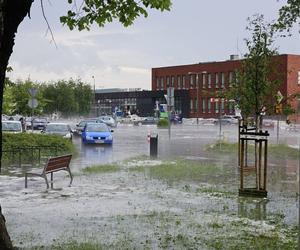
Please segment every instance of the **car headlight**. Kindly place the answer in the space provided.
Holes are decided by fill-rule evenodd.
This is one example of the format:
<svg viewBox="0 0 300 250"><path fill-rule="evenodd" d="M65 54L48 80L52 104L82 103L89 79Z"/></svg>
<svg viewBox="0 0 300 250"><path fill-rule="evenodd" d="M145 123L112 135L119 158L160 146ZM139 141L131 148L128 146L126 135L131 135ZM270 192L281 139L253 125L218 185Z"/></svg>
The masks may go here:
<svg viewBox="0 0 300 250"><path fill-rule="evenodd" d="M108 140L112 140L113 139L112 135L110 135L105 138Z"/></svg>
<svg viewBox="0 0 300 250"><path fill-rule="evenodd" d="M87 135L86 138L88 140L94 139L92 137Z"/></svg>

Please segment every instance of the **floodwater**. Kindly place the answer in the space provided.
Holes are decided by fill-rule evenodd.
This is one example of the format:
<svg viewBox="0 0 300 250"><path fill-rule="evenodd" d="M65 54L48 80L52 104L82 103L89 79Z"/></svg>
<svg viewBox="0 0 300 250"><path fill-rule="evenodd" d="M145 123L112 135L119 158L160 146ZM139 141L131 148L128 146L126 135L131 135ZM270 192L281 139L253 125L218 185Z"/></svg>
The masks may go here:
<svg viewBox="0 0 300 250"><path fill-rule="evenodd" d="M20 176L21 170L14 168L5 169L9 175L0 175L1 204L14 245L25 249L40 246L50 246L63 242L76 241L80 242L89 241L103 242L108 246L121 243L121 249L128 247L128 242L137 249L159 249L163 248L176 249L184 249L182 241L178 242L178 234L190 240L186 244L192 248L211 249L205 240L214 240L215 224L220 226L217 233L226 237L228 230L239 233L240 228L233 228L228 225L241 224L245 226L243 230L265 234L273 233L278 227L271 224L279 218L283 228L298 225L299 161L294 159L269 160L268 187L268 199L239 198L236 194L239 183L236 159L232 159L225 155L215 155L205 151L206 145L216 142L220 137L234 143L237 139L237 127L233 125L223 127L220 135L219 126L186 124L171 127L171 139L167 129L158 129L154 126L121 125L114 129L114 146L87 146L82 144L79 136L72 141L78 147L79 155L72 160L71 170L76 174L72 187L68 187L68 178L63 172L55 174L55 190L46 190L45 184L41 178L32 178L29 182L29 189L24 189L24 177ZM143 174L129 170L136 164L148 167L178 158L195 161L212 161L224 167L225 171L208 177L203 183L181 182L172 185L159 179L150 178ZM117 172L98 174L82 174L81 170L92 165L99 165L117 162L121 166L121 170ZM146 136L151 133L158 133L158 160L141 160L137 163L132 157L149 156L149 143ZM299 145L299 134L281 131L279 141L295 146ZM196 189L208 187L218 187L233 192L229 197L220 196L210 193L195 192ZM276 131L271 131L270 143L276 143ZM175 237L172 244L166 240L170 236ZM196 240L203 233L208 238Z"/></svg>

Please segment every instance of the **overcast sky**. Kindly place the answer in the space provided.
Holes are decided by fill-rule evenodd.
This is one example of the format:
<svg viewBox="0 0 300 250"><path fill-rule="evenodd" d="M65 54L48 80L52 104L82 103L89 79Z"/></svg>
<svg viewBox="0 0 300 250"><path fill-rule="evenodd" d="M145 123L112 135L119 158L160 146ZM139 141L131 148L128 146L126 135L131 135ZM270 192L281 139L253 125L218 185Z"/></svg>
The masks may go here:
<svg viewBox="0 0 300 250"><path fill-rule="evenodd" d="M96 88L112 88L117 87L151 89L151 68L157 67L190 64L208 61L218 61L227 60L231 54L243 55L245 53L244 38L249 37L249 33L244 29L247 25L247 18L257 13L264 14L267 22L277 18L278 10L286 1L282 0L206 0L173 0L173 5L170 12L150 11L148 18L139 18L134 25L128 28L124 28L117 23L110 24L103 28L94 27L90 32L84 31L70 31L59 23L59 16L65 14L68 6L65 0L52 0L44 1L46 15L53 31L57 47L54 46L49 33L46 34L47 27L41 13L40 0L33 3L30 20L27 16L19 28L13 54L9 63L14 72L7 74L12 79L30 79L37 82L54 81L60 79L79 78L92 85L94 76ZM276 41L280 54L300 54L300 35L297 26L293 32L293 36L288 38L281 38Z"/></svg>

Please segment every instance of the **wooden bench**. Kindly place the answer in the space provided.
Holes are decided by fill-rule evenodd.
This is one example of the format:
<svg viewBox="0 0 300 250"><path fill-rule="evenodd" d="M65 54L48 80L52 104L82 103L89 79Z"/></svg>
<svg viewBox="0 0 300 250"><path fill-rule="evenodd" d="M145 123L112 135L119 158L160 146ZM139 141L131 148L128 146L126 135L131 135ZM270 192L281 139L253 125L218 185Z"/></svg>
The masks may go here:
<svg viewBox="0 0 300 250"><path fill-rule="evenodd" d="M44 178L47 186L47 190L49 187L49 183L47 178L47 174L51 173L51 188L53 188L53 173L62 170L64 170L68 172L71 179L69 186L71 186L73 179L73 177L69 167L72 156L73 155L62 155L64 156L53 157L49 158L46 163L43 169L42 173L38 173L26 172L25 175L25 188L27 188L27 179L29 175L32 176L38 176Z"/></svg>

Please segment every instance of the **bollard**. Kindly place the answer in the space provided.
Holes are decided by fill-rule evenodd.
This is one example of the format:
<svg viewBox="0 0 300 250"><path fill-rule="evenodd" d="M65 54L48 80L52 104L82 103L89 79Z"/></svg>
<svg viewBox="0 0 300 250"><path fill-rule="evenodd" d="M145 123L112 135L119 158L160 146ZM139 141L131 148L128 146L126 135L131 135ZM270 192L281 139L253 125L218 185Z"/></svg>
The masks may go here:
<svg viewBox="0 0 300 250"><path fill-rule="evenodd" d="M157 158L158 152L158 134L154 133L150 134L150 157L153 158Z"/></svg>

